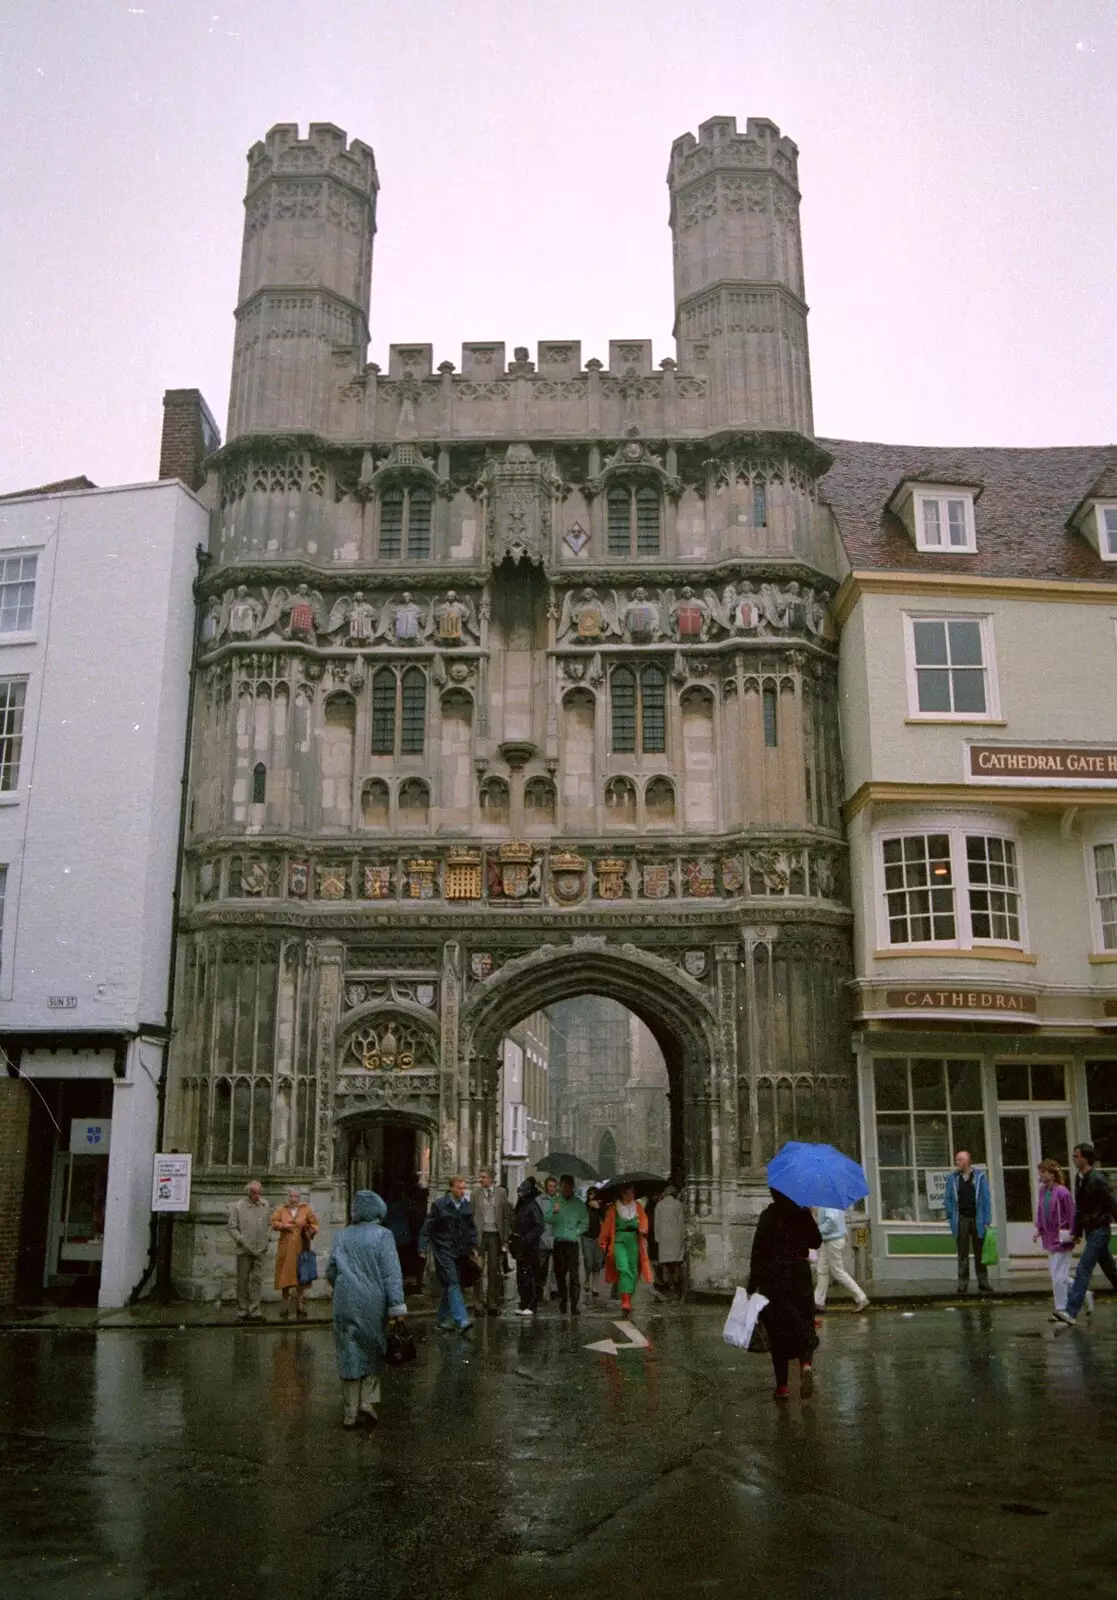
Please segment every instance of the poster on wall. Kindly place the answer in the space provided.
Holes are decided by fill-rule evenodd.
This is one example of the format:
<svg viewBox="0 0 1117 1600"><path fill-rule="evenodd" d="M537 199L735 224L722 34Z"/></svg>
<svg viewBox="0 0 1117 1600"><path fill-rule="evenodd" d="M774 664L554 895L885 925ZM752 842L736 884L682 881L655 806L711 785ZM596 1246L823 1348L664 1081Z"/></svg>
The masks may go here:
<svg viewBox="0 0 1117 1600"><path fill-rule="evenodd" d="M191 1174L192 1158L190 1154L155 1154L153 1175L152 1208L153 1212L187 1212L190 1208Z"/></svg>
<svg viewBox="0 0 1117 1600"><path fill-rule="evenodd" d="M952 1167L945 1169L925 1169L924 1174L927 1205L930 1210L945 1212L945 1195L947 1180L956 1169ZM975 1171L987 1172L986 1166L982 1165L974 1167Z"/></svg>

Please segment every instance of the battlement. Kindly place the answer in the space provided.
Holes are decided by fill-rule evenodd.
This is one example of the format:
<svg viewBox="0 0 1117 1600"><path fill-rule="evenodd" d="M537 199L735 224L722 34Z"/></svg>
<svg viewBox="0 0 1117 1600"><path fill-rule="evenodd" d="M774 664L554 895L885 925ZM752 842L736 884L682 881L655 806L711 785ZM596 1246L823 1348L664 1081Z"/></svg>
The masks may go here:
<svg viewBox="0 0 1117 1600"><path fill-rule="evenodd" d="M797 187L797 146L790 138L783 136L775 123L765 118L748 118L744 134L738 131L736 117L721 116L708 119L699 126L698 137L688 132L673 141L667 180L672 192L716 170L733 169L772 170Z"/></svg>
<svg viewBox="0 0 1117 1600"><path fill-rule="evenodd" d="M608 365L593 357L583 365L580 340L542 340L537 343L535 361L530 360L528 347L514 347L512 361L506 361L506 343L501 341L464 342L461 348L461 380L483 382L526 376L545 380L570 379L589 373L603 373L610 377L643 376L654 377L652 341L648 339L609 340L608 345ZM388 378L428 379L434 374L433 345L410 343L389 346ZM446 360L437 369L439 374L454 375L454 364ZM674 370L675 362L670 356L659 363L664 370Z"/></svg>
<svg viewBox="0 0 1117 1600"><path fill-rule="evenodd" d="M298 124L277 124L270 129L262 142L257 142L248 153L249 170L247 192L251 193L261 183L275 176L335 177L370 197L377 193L379 185L373 150L359 139L348 141L345 131L330 123L310 123L306 139L300 139Z"/></svg>

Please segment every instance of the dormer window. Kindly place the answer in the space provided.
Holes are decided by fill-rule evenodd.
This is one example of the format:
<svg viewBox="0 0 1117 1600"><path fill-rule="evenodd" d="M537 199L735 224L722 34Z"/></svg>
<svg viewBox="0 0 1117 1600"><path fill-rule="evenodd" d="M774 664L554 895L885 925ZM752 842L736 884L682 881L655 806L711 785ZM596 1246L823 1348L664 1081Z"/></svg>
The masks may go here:
<svg viewBox="0 0 1117 1600"><path fill-rule="evenodd" d="M943 554L973 554L977 549L974 506L978 486L927 483L905 479L890 499L888 509L901 518L919 552Z"/></svg>
<svg viewBox="0 0 1117 1600"><path fill-rule="evenodd" d="M919 528L920 534L919 547L927 550L948 547L953 549L974 550L975 544L971 527L971 505L961 497L921 495L918 499L920 518Z"/></svg>
<svg viewBox="0 0 1117 1600"><path fill-rule="evenodd" d="M1098 505L1096 509L1099 538L1099 552L1104 560L1117 561L1117 504L1111 505Z"/></svg>

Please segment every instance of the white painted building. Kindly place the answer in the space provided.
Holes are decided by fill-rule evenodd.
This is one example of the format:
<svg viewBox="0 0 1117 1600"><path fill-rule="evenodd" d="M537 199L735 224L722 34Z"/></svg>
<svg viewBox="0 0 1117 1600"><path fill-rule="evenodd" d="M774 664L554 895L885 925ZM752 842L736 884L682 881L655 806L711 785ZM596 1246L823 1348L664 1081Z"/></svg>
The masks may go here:
<svg viewBox="0 0 1117 1600"><path fill-rule="evenodd" d="M52 1291L112 1307L124 1304L149 1262L151 1177L168 1022L168 988L194 618L195 549L207 542L207 512L182 482L168 481L111 489L84 488L40 491L0 501L0 1043L7 1063L3 1115L25 1121L26 1139L9 1139L7 1183L22 1213L0 1273L25 1298Z"/></svg>

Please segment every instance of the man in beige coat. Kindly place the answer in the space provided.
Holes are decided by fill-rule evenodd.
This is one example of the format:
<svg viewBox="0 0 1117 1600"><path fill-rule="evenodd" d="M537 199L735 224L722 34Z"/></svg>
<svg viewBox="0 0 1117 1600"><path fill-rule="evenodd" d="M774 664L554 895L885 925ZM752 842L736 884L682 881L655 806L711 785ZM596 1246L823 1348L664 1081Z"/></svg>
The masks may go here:
<svg viewBox="0 0 1117 1600"><path fill-rule="evenodd" d="M228 1226L236 1247L237 1317L243 1321L265 1321L261 1308L264 1258L271 1240L271 1221L269 1209L262 1197L262 1186L256 1179L246 1185L244 1198L234 1203L229 1211Z"/></svg>
<svg viewBox="0 0 1117 1600"><path fill-rule="evenodd" d="M479 1238L484 1271L482 1280L478 1282L475 1300L476 1307L489 1315L498 1315L504 1303L503 1251L507 1248L511 1221L511 1210L505 1189L494 1184L493 1175L487 1170L479 1173L479 1181L471 1196L471 1210Z"/></svg>

